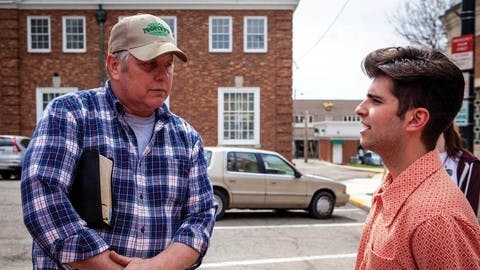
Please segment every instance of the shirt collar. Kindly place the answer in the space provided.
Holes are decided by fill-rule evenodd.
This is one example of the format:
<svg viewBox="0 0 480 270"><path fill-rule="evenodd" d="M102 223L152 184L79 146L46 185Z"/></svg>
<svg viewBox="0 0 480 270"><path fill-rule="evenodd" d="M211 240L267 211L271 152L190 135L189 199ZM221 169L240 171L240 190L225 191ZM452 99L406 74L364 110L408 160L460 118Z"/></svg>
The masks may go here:
<svg viewBox="0 0 480 270"><path fill-rule="evenodd" d="M399 177L393 178L389 172L384 180L385 185L380 188L379 193L383 206L383 210L382 210L386 226L390 225L402 207L409 197L426 179L443 167L442 166L440 155L437 149L434 149L421 157L400 173Z"/></svg>

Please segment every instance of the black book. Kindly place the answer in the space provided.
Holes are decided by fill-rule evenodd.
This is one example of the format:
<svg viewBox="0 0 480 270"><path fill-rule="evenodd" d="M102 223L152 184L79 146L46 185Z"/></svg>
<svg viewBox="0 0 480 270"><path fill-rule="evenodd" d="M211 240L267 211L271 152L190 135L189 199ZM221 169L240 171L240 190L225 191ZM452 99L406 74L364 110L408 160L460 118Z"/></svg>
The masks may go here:
<svg viewBox="0 0 480 270"><path fill-rule="evenodd" d="M82 155L78 165L75 171L74 182L70 194L71 203L76 211L82 219L86 221L88 227L93 228L102 228L110 225L112 209L111 180L113 165L113 161L99 154L98 149L85 149Z"/></svg>

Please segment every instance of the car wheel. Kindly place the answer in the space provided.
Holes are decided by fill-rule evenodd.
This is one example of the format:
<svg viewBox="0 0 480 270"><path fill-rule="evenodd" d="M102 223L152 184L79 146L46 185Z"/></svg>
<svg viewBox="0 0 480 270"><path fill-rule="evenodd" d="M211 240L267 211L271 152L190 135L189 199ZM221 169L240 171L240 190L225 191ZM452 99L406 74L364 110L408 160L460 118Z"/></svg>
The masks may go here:
<svg viewBox="0 0 480 270"><path fill-rule="evenodd" d="M331 217L332 213L333 213L334 205L335 204L333 196L329 193L324 191L317 193L312 200L310 207L310 213L312 217L319 219L323 219Z"/></svg>
<svg viewBox="0 0 480 270"><path fill-rule="evenodd" d="M227 205L227 199L225 193L219 190L214 190L214 198L217 203L216 216L216 220L220 220L224 215Z"/></svg>
<svg viewBox="0 0 480 270"><path fill-rule="evenodd" d="M9 180L11 178L12 174L11 172L2 172L0 173L3 179L5 180Z"/></svg>

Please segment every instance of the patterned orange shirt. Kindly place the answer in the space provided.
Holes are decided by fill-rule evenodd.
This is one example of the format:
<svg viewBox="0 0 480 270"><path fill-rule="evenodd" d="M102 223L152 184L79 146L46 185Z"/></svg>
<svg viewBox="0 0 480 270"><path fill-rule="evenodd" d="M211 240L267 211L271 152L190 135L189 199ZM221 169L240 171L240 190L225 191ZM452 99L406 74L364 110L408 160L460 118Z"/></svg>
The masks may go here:
<svg viewBox="0 0 480 270"><path fill-rule="evenodd" d="M390 270L399 269L480 269L480 227L471 207L465 197L450 179L443 167L437 150L433 150L414 162L395 179L389 173L385 179L383 185L375 192L370 212L367 218L360 242L355 269L373 269L377 270L386 269Z"/></svg>

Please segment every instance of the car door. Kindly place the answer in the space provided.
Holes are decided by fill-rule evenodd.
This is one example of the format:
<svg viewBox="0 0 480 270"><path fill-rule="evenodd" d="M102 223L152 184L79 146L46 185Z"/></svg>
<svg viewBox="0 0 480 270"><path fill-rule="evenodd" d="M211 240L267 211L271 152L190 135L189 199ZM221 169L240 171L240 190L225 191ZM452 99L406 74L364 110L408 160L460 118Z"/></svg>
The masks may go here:
<svg viewBox="0 0 480 270"><path fill-rule="evenodd" d="M263 207L265 202L265 176L261 173L257 155L252 152L229 151L227 154L227 158L225 174L225 182L232 194L230 203L230 207L234 208L237 207L249 207L256 208Z"/></svg>
<svg viewBox="0 0 480 270"><path fill-rule="evenodd" d="M277 155L269 154L261 154L262 160L265 169L266 185L266 206L274 208L278 207L283 208L289 208L302 207L305 205L307 198L306 194L307 188L306 182L301 180L301 178L296 178L294 168L290 165L287 162Z"/></svg>

